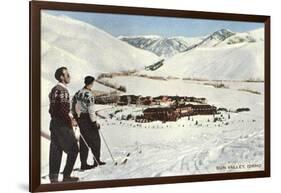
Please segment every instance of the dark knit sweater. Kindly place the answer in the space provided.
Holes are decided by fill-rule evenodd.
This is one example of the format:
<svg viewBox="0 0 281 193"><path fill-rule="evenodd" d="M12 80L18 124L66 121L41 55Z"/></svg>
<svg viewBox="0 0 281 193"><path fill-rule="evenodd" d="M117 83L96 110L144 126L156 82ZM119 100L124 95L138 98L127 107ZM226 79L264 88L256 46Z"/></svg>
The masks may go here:
<svg viewBox="0 0 281 193"><path fill-rule="evenodd" d="M52 118L56 118L61 120L66 124L71 127L72 126L71 121L71 119L69 115L70 111L70 98L69 93L66 87L59 83L55 86L52 89L49 95L50 106L49 111L50 114Z"/></svg>

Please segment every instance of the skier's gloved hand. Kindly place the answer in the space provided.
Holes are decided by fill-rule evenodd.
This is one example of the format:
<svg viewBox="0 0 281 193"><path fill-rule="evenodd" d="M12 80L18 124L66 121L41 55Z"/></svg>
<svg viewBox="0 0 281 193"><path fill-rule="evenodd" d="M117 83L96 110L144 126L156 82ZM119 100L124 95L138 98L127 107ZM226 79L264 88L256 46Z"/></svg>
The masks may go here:
<svg viewBox="0 0 281 193"><path fill-rule="evenodd" d="M95 123L97 124L97 129L100 129L100 124L99 123Z"/></svg>
<svg viewBox="0 0 281 193"><path fill-rule="evenodd" d="M97 129L100 129L100 124L95 121L94 123L93 121L93 127Z"/></svg>
<svg viewBox="0 0 281 193"><path fill-rule="evenodd" d="M73 129L75 137L76 140L79 141L81 133L80 134L80 129L77 125L76 127L73 127Z"/></svg>
<svg viewBox="0 0 281 193"><path fill-rule="evenodd" d="M71 121L72 127L77 127L78 125L77 121L73 118L71 118Z"/></svg>

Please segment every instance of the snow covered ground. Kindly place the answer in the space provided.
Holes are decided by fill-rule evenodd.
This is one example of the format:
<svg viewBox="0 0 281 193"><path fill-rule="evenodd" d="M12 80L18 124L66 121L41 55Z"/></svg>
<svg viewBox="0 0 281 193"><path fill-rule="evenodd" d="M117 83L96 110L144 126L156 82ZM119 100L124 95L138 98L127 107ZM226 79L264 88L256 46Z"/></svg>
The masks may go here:
<svg viewBox="0 0 281 193"><path fill-rule="evenodd" d="M251 79L262 80L264 79L264 70L263 66L264 62L264 42L260 41L261 42L249 43L243 43L224 46L220 47L221 46L213 47L209 48L209 47L198 48L185 52L178 54L164 62L164 65L156 71L145 71L139 73L157 76L163 76L165 77L170 76L184 78L198 78L210 80L247 80Z"/></svg>
<svg viewBox="0 0 281 193"><path fill-rule="evenodd" d="M112 151L114 157L119 163L123 161L128 153L130 153L126 164L114 166L104 143L102 143L102 159L108 163L104 166L84 172L74 171L73 175L79 176L82 181L89 181L111 179L122 179L177 175L183 175L264 170L264 82L248 82L236 81L250 79L263 80L264 68L263 29L242 33L231 34L225 30L214 33L210 39L206 38L203 44L186 52L180 53L164 61L164 65L155 71L143 71L144 67L159 61L159 57L152 53L135 47L92 25L63 16L55 16L43 11L42 15L41 64L41 131L49 133L48 95L51 88L56 82L53 76L55 69L61 66L68 67L71 77L71 82L69 86L71 96L82 86L85 75L92 75L96 76L102 73L138 70L140 74L177 77L182 78L201 78L209 80L201 81L176 79L156 80L134 76L122 76L111 78L110 82L125 86L128 94L147 96L172 95L178 95L200 97L206 98L208 103L217 107L222 107L234 111L238 108L250 108L250 112L233 113L225 112L215 117L220 117L222 121L214 122L214 116L194 116L190 119L182 118L176 122L165 122L137 123L132 120L127 121L119 119L125 114L140 113L142 109L131 106L122 107L122 112L118 113L111 119L99 119L101 129ZM41 137L41 163L42 183L49 183L48 177L43 177L48 174L49 141ZM107 105L97 105L97 110L105 116L121 108ZM212 85L217 83L216 79L231 80L219 82L224 84L226 88L216 88ZM106 91L111 90L96 83L94 89ZM79 156L74 167L80 168ZM63 168L66 156L64 153L61 170ZM89 164L93 161L89 155Z"/></svg>
<svg viewBox="0 0 281 193"><path fill-rule="evenodd" d="M158 121L149 123L137 123L132 120L128 121L115 119L100 119L101 127L101 131L104 135L112 151L114 157L119 163L123 161L128 153L130 153L127 163L123 165L114 166L103 142L102 145L102 159L107 162L107 165L84 172L75 171L73 174L79 176L84 181L112 179L121 179L177 175L205 174L214 173L263 170L264 158L264 107L264 94L263 83L231 82L223 82L229 88L215 88L197 81L170 80L166 81L135 77L115 77L112 81L125 85L128 91L127 94L136 94L156 96L164 94L169 95L181 95L201 97L206 97L209 104L234 110L241 107L247 107L251 109L249 112L235 113L223 113L215 116L223 116L224 122L213 122L213 116L195 116L188 120L188 118L183 118L176 122L171 122L163 123ZM42 138L42 177L48 174L48 164L47 160L48 154L49 142ZM122 107L112 107L105 105L98 105L97 110L107 116L110 112L120 109ZM257 94L241 91L238 89L250 89L261 92L261 94ZM44 125L48 125L49 120L46 107L43 116L46 119ZM129 112L135 107L123 107L124 113ZM42 178L42 183L49 183L48 178ZM75 167L80 168L79 158L78 157ZM89 163L93 163L90 155ZM41 128L47 132L48 128Z"/></svg>

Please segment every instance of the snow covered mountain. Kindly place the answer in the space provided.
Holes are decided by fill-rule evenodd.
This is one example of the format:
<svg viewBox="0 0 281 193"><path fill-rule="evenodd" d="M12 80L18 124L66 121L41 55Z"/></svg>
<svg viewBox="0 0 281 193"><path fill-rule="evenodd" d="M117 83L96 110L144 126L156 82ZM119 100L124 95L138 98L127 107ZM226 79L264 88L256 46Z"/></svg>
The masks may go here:
<svg viewBox="0 0 281 193"><path fill-rule="evenodd" d="M189 38L180 36L176 37L165 38L160 36L152 35L148 36L120 36L118 37L119 39L128 43L138 48L139 48L150 51L161 57L169 58L177 54L185 51L188 50L195 45L202 41L202 37Z"/></svg>
<svg viewBox="0 0 281 193"><path fill-rule="evenodd" d="M184 37L182 36L166 38L159 36L155 35L139 36L118 36L119 39L128 43L138 48L150 51L161 57L169 58L179 53L185 52L197 47L213 47L219 44L231 36L235 35L235 33L227 29L221 29L205 37Z"/></svg>
<svg viewBox="0 0 281 193"><path fill-rule="evenodd" d="M42 90L42 92L49 91L51 86L56 82L53 76L54 72L58 67L65 66L69 69L72 78L70 87L77 89L83 85L83 78L87 75L92 75L96 76L103 72L115 72L141 69L159 60L159 58L153 53L140 49L134 47L116 38L94 26L86 23L63 16L57 16L51 15L43 11L42 14L41 44L42 78L42 86L47 88ZM48 96L48 93L43 93L43 96Z"/></svg>
<svg viewBox="0 0 281 193"><path fill-rule="evenodd" d="M224 41L219 44L219 46L226 45L226 44L228 45L240 43L252 43L262 41L264 41L264 30L262 29L256 29L258 30L254 30L247 32L241 33L237 33L234 35L228 38Z"/></svg>
<svg viewBox="0 0 281 193"><path fill-rule="evenodd" d="M42 89L42 93L50 88L55 81L53 77L54 70L60 66L65 66L69 68L72 76L72 85L74 89L82 84L83 76L91 74L95 76L103 72L113 72L133 70L138 70L145 74L161 76L169 76L187 78L242 80L254 79L263 80L263 71L264 51L263 42L264 30L260 29L242 33L236 33L226 29L219 30L206 37L189 38L183 37L177 37L165 38L158 36L137 36L129 37L121 36L117 38L94 26L86 23L63 16L55 16L42 12L42 32L41 49L43 86L49 88L47 89ZM163 66L154 72L143 71L144 67L159 61L159 56L166 58Z"/></svg>
<svg viewBox="0 0 281 193"><path fill-rule="evenodd" d="M222 42L226 39L234 35L235 35L235 33L227 29L222 29L215 32L208 36L195 46L198 47L214 47L221 43Z"/></svg>
<svg viewBox="0 0 281 193"><path fill-rule="evenodd" d="M169 58L179 53L189 51L195 48L204 48L220 46L228 45L245 42L250 43L259 41L263 41L263 34L260 29L242 33L237 33L233 32L228 29L220 29L205 37L185 37L181 36L177 37L164 38L160 36L155 35L139 36L119 36L118 38L123 41L127 42L129 44L142 49L147 50L154 53L160 57Z"/></svg>
<svg viewBox="0 0 281 193"><path fill-rule="evenodd" d="M264 80L264 42L263 38L264 34L264 29L260 29L244 33L235 33L235 34L227 32L225 36L220 33L215 33L207 38L201 43L189 51L181 53L165 61L163 66L156 71L152 72L142 72L150 75L179 77L184 78L194 78L214 80L250 80L248 79L260 80Z"/></svg>

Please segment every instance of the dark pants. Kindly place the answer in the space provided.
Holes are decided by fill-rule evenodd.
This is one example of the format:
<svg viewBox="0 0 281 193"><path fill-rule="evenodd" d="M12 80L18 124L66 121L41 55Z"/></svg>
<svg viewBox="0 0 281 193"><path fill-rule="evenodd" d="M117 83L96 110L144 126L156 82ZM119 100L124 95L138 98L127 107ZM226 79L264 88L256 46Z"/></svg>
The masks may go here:
<svg viewBox="0 0 281 193"><path fill-rule="evenodd" d="M51 140L49 156L49 172L50 178L56 178L59 174L62 156L63 150L67 155L67 159L63 173L64 177L69 177L73 169L79 150L79 148L77 142L75 138L74 131L67 125L62 121L59 119L55 119L53 118L50 123Z"/></svg>
<svg viewBox="0 0 281 193"><path fill-rule="evenodd" d="M84 138L91 150L97 161L100 161L100 157L101 141L98 129L94 123L91 120L88 114L81 114L80 119L79 117L78 123L80 128L80 132ZM80 157L81 165L85 165L87 164L88 152L89 150L85 143L83 139L80 139Z"/></svg>

